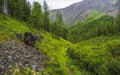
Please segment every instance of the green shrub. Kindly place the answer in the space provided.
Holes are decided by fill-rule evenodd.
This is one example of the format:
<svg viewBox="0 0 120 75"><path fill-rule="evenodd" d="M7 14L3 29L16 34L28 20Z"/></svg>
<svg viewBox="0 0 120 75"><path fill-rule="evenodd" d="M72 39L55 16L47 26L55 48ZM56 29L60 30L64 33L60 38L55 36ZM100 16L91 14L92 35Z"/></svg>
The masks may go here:
<svg viewBox="0 0 120 75"><path fill-rule="evenodd" d="M116 40L112 40L114 41L109 42L106 47L107 50L111 52L110 53L114 56L112 57L116 57L120 56L120 41Z"/></svg>

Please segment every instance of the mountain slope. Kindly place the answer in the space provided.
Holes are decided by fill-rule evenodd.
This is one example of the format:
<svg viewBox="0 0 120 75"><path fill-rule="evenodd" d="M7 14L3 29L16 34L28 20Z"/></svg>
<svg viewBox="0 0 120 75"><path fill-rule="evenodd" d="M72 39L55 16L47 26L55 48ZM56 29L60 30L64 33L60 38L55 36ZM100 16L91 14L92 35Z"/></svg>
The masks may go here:
<svg viewBox="0 0 120 75"><path fill-rule="evenodd" d="M62 9L54 10L51 11L51 17L52 19L55 18L55 15L57 11L61 11L65 22L66 23L69 25L70 25L76 22L77 21L83 21L87 19L89 16L90 18L91 13L94 17L95 14L97 14L97 16L99 15L96 13L99 13L99 14L102 13L107 9L112 6L112 4L116 2L116 0L114 2L111 0L84 0L78 3L76 3L72 5Z"/></svg>
<svg viewBox="0 0 120 75"><path fill-rule="evenodd" d="M86 21L83 23L79 23L75 26L73 26L70 28L69 29L69 39L70 41L75 43L81 41L93 38L99 36L104 35L108 35L115 34L117 29L116 26L115 24L114 26L114 18L112 16L104 15L100 17L98 17L98 18L87 21Z"/></svg>
<svg viewBox="0 0 120 75"><path fill-rule="evenodd" d="M120 56L120 36L100 36L102 37L93 38L89 40L84 41L76 44L68 49L67 53L71 61L68 63L74 66L75 68L75 66L79 69L80 73L81 74L76 74L76 71L75 74L78 75L115 75L113 74L118 75L120 74L120 60L119 62Z"/></svg>
<svg viewBox="0 0 120 75"><path fill-rule="evenodd" d="M6 63L0 62L0 71L3 71L4 71L5 75L52 75L99 75L119 75L120 73L120 61L119 63L120 57L120 36L115 34L111 36L111 35L106 36L102 36L90 39L91 40L85 40L76 44L72 44L69 42L61 38L59 39L53 38L51 34L47 32L45 34L43 30L39 31L38 30L31 28L29 28L26 23L18 21L9 17L4 15L0 15L0 60L1 62L1 58L3 62L10 61L16 61L13 63ZM43 37L43 39L41 39L37 40L35 47L36 48L32 48L30 47L25 45L22 41L23 40L18 40L15 35L16 33L20 33L24 34L25 32L29 32L34 34L34 33L39 35L40 33ZM22 68L18 65L21 65L21 59L24 63L23 64L29 63L33 62L32 66L29 66L25 67L24 65L24 69L20 69ZM103 17L104 18L111 21L113 18L114 17L107 16L107 19L106 16L100 16L102 17L96 19L99 25L100 18L104 21ZM92 20L83 24L89 28L89 24L92 22L95 23L94 20ZM40 63L40 71L38 71L34 70L35 67L39 67L35 64ZM6 70L6 66L10 68L11 70L7 69ZM41 60L45 58L46 58L47 56L47 60ZM100 27L103 28L104 24ZM25 58L27 58L26 60L22 60ZM91 29L94 30L95 28ZM5 69L2 68L4 68L5 66ZM14 52L15 50L15 54ZM12 59L11 57L12 55Z"/></svg>
<svg viewBox="0 0 120 75"><path fill-rule="evenodd" d="M120 10L120 0L118 0L116 4L115 4L106 11L107 14L111 16L116 17L117 15Z"/></svg>
<svg viewBox="0 0 120 75"><path fill-rule="evenodd" d="M2 64L0 61L0 71L4 71L4 73L8 74L9 75L11 73L12 74L19 75L43 75L41 74L48 75L66 75L70 75L70 71L68 66L66 64L68 57L67 59L66 53L67 49L71 44L71 43L61 38L59 39L53 38L51 34L46 32L47 33L42 32L42 30L40 31L37 30L32 28L29 28L26 23L18 21L9 17L5 15L1 15L0 13L0 49L1 53L0 52L0 57L2 60L11 59L7 61L14 61L14 64L8 63L7 62L7 66L8 68L10 65L10 69L14 70L11 72L11 70L4 68L6 65L6 64ZM37 40L35 48L30 47L25 45L22 41L16 38L16 34L24 34L26 32L30 32L30 33L39 35L39 34L43 36L43 39L41 39ZM32 62L37 63L30 66L24 66L25 69L21 68L22 67L18 65L23 65L26 64L23 60L25 58L27 59L24 61L29 63L26 65L31 65ZM40 71L37 71L35 74L34 68L39 66L35 64L37 64L41 65ZM45 57L50 58L46 60L42 60L44 56L43 55L44 53ZM9 54L12 53L15 52L15 54L11 55ZM43 63L39 64L41 60L42 62ZM7 54L6 56L6 52L10 52ZM37 58L41 58L36 61ZM21 61L23 61L22 64L21 63ZM2 52L4 54L1 54ZM15 60L13 59L14 57L15 59ZM13 58L10 57L12 56ZM24 51L25 50L27 51ZM36 50L38 51L35 51ZM11 56L8 56L9 55ZM37 57L34 57L35 56ZM0 73L1 75L1 72ZM1 59L0 60L1 61Z"/></svg>

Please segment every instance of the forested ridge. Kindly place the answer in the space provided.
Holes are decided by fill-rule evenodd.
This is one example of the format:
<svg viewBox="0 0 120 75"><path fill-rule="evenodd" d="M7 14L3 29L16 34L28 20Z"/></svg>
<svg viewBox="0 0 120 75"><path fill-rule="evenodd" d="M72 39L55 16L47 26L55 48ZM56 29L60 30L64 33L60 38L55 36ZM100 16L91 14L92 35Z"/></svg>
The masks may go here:
<svg viewBox="0 0 120 75"><path fill-rule="evenodd" d="M0 0L0 75L120 75L120 12L118 8L117 16L111 16L106 13L107 12L101 14L99 11L93 11L93 14L89 13L91 14L88 19L84 20L85 21L78 20L72 25L68 28L67 25L64 21L63 17L63 13L59 11L56 12L55 15L56 16L54 20L50 17L51 13L50 12L49 7L46 1L44 1L42 6L39 2L33 2L33 4L30 4L28 0ZM118 0L117 4L112 5L118 7L119 9L120 0ZM89 2L85 0L84 0L83 2ZM97 0L95 0L96 2L98 5ZM85 17L84 14L83 17Z"/></svg>
<svg viewBox="0 0 120 75"><path fill-rule="evenodd" d="M78 24L78 26L70 28L70 36L68 37L73 37L69 39L74 42L78 42L84 40L85 40L96 37L100 36L104 35L102 36L109 35L113 35L119 33L119 25L115 23L115 18L111 17L113 16L103 15L105 16L102 16L96 19L92 20L91 21L80 24ZM116 21L118 20L117 18Z"/></svg>

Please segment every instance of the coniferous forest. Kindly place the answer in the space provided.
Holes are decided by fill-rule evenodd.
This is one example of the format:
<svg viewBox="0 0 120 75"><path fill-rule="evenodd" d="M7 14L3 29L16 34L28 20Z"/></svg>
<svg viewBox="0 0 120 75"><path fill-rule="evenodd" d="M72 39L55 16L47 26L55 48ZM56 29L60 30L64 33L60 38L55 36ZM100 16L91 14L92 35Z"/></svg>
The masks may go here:
<svg viewBox="0 0 120 75"><path fill-rule="evenodd" d="M107 1L101 0L84 0L64 8L59 9L51 10L46 0L42 3L35 1L34 1L31 5L30 0L0 0L0 75L120 75L120 0L105 0Z"/></svg>

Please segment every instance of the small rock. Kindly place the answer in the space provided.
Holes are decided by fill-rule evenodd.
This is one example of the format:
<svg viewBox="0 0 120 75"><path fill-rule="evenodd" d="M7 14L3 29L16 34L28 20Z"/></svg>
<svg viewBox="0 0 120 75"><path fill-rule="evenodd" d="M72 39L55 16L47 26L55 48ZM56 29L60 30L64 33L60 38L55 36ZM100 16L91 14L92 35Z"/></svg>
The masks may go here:
<svg viewBox="0 0 120 75"><path fill-rule="evenodd" d="M8 59L12 59L12 56L8 56Z"/></svg>
<svg viewBox="0 0 120 75"><path fill-rule="evenodd" d="M2 73L6 73L3 71L8 71L12 69L12 67L17 66L22 68L23 69L24 69L29 66L31 65L32 68L37 71L42 69L43 66L39 67L38 63L42 63L43 61L47 59L47 57L43 54L38 51L34 48L26 45L22 45L14 41L10 42L10 41L3 44L0 45L2 45L0 49L0 75L2 74L3 75Z"/></svg>

